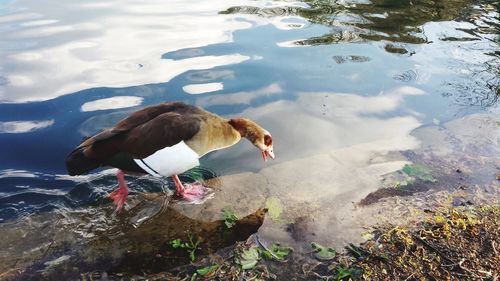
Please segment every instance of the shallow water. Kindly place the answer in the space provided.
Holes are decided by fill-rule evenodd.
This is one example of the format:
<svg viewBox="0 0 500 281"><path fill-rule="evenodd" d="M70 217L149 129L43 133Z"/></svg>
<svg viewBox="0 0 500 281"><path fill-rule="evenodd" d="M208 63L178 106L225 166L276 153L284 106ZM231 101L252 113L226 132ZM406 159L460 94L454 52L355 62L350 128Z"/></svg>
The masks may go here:
<svg viewBox="0 0 500 281"><path fill-rule="evenodd" d="M360 241L363 227L369 225L370 207L360 208L356 205L367 195L401 180L401 168L413 162L429 167L438 183L424 183L414 191L453 188L458 184L476 186L486 198L496 197L498 189L493 177L500 166L498 146L498 102L500 78L498 1L371 1L167 1L48 1L0 1L0 219L2 231L43 232L35 222L62 215L61 223L72 225L64 235L83 235L69 240L92 244L91 236L105 236L104 232L89 230L82 234L82 224L104 229L137 223L137 218L124 221L110 219L112 208L106 196L116 185L112 171L99 171L89 176L71 177L65 175L64 158L81 139L111 125L138 108L164 101L179 100L200 106L226 117L243 116L254 119L273 134L277 160L263 163L259 153L246 140L231 148L208 155L202 162L201 174L207 178L221 176L212 181L215 197L201 205L173 204L176 212L198 221L220 220L220 208L230 205L241 218L265 206L272 208L258 232L266 241L280 241L305 251L312 240L339 246L349 241ZM129 177L129 181L136 194L143 192L165 192L168 181ZM44 239L34 239L28 248L16 247L2 253L4 259L23 255L29 248L46 247ZM54 251L47 255L34 257L40 264L63 256L85 255L77 252L63 253ZM123 244L130 246L141 241L125 235ZM132 214L142 214L137 208ZM123 258L118 252L113 258Z"/></svg>

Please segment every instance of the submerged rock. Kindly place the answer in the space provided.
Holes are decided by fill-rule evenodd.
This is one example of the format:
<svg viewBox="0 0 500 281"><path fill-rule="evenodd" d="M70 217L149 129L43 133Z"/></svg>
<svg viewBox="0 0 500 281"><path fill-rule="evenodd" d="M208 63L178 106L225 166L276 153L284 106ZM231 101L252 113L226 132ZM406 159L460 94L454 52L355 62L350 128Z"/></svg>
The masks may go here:
<svg viewBox="0 0 500 281"><path fill-rule="evenodd" d="M174 249L169 242L175 239L186 239L188 234L200 241L195 254L196 259L244 240L257 231L262 224L267 210L260 209L236 221L232 228L227 228L223 220L211 221L202 221L190 218L175 209L175 204L164 204L170 198L158 194L131 198L131 209L113 216L109 208L104 207L81 209L59 213L48 213L35 216L0 227L0 233L3 237L0 260L5 262L0 268L3 273L1 280L62 280L79 279L81 272L92 271L127 276L149 274L171 269L191 262L185 249ZM136 224L138 214L148 208L157 210L140 224ZM14 232L24 235L29 234L31 238L29 244L15 242L16 236L8 234ZM44 222L45 227L39 227Z"/></svg>
<svg viewBox="0 0 500 281"><path fill-rule="evenodd" d="M482 187L482 192L493 194L499 191L496 183L492 182L491 174L495 173L500 163L500 150L497 143L500 137L495 118L488 114L474 114L439 125L427 126L414 130L412 134L423 142L420 148L403 152L407 159L415 163L410 165L405 165L401 170L382 175L381 188L369 194L360 201L360 205L368 205L376 202L383 198L395 196L407 196L432 189L439 190L453 190L458 189L467 190L467 186L477 185Z"/></svg>

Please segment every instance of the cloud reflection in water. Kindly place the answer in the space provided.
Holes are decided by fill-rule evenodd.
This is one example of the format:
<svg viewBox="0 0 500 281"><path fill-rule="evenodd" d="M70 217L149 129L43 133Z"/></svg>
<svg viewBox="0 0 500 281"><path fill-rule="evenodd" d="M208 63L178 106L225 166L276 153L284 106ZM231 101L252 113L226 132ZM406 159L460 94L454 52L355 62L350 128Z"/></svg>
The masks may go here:
<svg viewBox="0 0 500 281"><path fill-rule="evenodd" d="M425 94L422 90L412 87L401 87L375 96L363 96L347 93L321 92L297 92L294 100L279 100L244 110L239 115L255 120L273 134L274 147L277 158L264 164L253 146L246 141L242 141L235 146L210 155L203 164L212 167L222 175L219 179L222 185L216 197L208 203L216 208L230 202L238 202L240 209L251 210L270 197L280 198L286 208L287 220L296 221L307 220L306 234L300 235L304 241L324 241L329 244L338 245L347 239L356 240L362 229L355 217L356 209L354 204L379 187L379 182L382 175L399 170L410 161L398 152L418 148L421 142L410 134L423 123L419 120L423 117L404 106L405 98ZM306 244L292 240L281 224L268 223L259 232L266 241L279 240L286 244L301 247ZM227 101L239 102L228 93L226 100L201 96L200 101L206 106L219 106ZM311 232L314 237L307 237Z"/></svg>
<svg viewBox="0 0 500 281"><path fill-rule="evenodd" d="M81 107L81 111L84 112L102 110L115 109L131 107L140 105L144 99L140 97L130 96L116 96L109 98L101 99L85 103Z"/></svg>
<svg viewBox="0 0 500 281"><path fill-rule="evenodd" d="M388 156L391 152L414 149L419 146L419 141L410 133L421 125L417 114L403 107L404 97L424 94L422 90L412 87L400 87L389 92L367 97L353 94L324 92L310 93L298 93L293 101L281 100L245 110L240 115L253 119L264 126L273 134L275 150L278 159L263 166L252 146L242 142L235 147L220 151L209 157L210 165L221 163L234 163L230 168L233 172L246 170L250 167L260 171L258 175L267 178L267 184L273 188L273 192L286 192L289 196L303 200L312 197L330 194L350 192L360 186L375 188L378 176L401 168L406 162L400 157L392 158ZM204 106L212 106L232 100L231 95L226 95L226 100L203 97L201 100ZM313 185L319 192L309 192L304 186L312 185L310 181L316 181ZM283 126L285 119L287 125Z"/></svg>
<svg viewBox="0 0 500 281"><path fill-rule="evenodd" d="M186 93L193 94L201 94L218 91L225 89L223 83L219 82L214 82L216 83L195 84L190 84L183 87L183 89Z"/></svg>
<svg viewBox="0 0 500 281"><path fill-rule="evenodd" d="M207 107L217 105L231 105L248 104L261 98L268 97L277 94L284 93L278 83L274 83L268 86L254 91L248 92L240 92L229 94L222 94L212 95L204 97L198 98L196 101L196 105L203 107Z"/></svg>
<svg viewBox="0 0 500 281"><path fill-rule="evenodd" d="M25 133L30 132L41 129L46 128L54 124L54 120L48 120L44 121L16 121L0 122L0 133Z"/></svg>
<svg viewBox="0 0 500 281"><path fill-rule="evenodd" d="M167 6L164 1L137 2L133 1L93 1L81 3L75 1L63 2L55 1L43 2L22 0L16 2L16 7L24 7L22 10L0 15L0 21L5 27L0 30L0 59L2 63L0 73L9 83L0 84L0 100L7 102L21 102L47 100L63 95L86 89L97 87L120 87L165 82L180 74L190 70L210 69L218 66L238 63L250 58L239 54L227 54L219 56L208 56L190 57L180 60L161 59L162 54L185 48L193 48L232 41L232 32L239 29L248 28L252 25L247 22L233 20L234 16L221 16L217 12L236 2L219 1L199 2L194 5L185 5L185 1L170 1ZM240 5L246 1L237 1Z"/></svg>

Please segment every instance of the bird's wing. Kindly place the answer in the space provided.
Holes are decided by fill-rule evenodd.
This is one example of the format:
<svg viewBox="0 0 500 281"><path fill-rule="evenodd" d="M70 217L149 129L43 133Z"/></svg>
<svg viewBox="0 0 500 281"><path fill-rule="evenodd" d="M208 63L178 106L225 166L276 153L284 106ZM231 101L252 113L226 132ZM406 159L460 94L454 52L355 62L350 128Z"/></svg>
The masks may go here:
<svg viewBox="0 0 500 281"><path fill-rule="evenodd" d="M173 112L169 112L160 115L148 122L142 124L132 129L125 134L121 146L121 150L128 153L136 158L142 159L150 155L163 148L172 146L179 143L190 139L199 132L203 121L199 115L189 114L180 114Z"/></svg>
<svg viewBox="0 0 500 281"><path fill-rule="evenodd" d="M169 102L156 105L150 106L135 112L115 125L111 128L105 130L94 136L90 138L85 139L79 146L78 148L88 146L100 141L106 140L131 130L154 119L160 115L170 112L176 112L181 113L185 112L189 110L199 110L198 108L178 102Z"/></svg>
<svg viewBox="0 0 500 281"><path fill-rule="evenodd" d="M136 112L116 125L85 141L79 146L86 157L97 160L104 161L119 152L124 152L135 158L142 159L165 147L172 146L182 141L190 139L200 130L202 121L197 108L191 106L174 110L166 111L165 108L159 108L155 106L144 109Z"/></svg>

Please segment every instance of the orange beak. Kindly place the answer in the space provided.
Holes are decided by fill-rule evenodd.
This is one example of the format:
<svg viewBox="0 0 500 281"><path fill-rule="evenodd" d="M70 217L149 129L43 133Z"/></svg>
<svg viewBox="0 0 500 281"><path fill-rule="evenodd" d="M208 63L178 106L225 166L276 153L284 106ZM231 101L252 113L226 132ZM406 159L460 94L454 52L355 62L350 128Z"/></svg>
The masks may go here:
<svg viewBox="0 0 500 281"><path fill-rule="evenodd" d="M265 151L261 151L262 156L265 162L266 160L267 162L267 157L268 157L274 160L275 158L274 152L267 150L263 150Z"/></svg>

